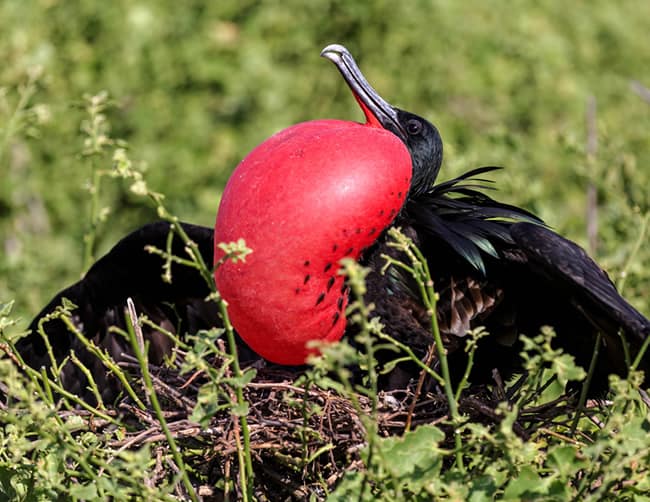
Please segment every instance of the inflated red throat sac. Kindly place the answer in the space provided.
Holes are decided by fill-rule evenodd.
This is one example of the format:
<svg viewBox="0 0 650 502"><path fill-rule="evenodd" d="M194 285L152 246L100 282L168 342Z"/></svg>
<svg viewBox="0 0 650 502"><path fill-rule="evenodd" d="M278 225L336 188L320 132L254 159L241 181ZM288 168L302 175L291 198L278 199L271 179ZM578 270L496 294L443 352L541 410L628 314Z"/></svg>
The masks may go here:
<svg viewBox="0 0 650 502"><path fill-rule="evenodd" d="M411 181L412 163L407 147L396 135L383 128L378 118L377 95L363 78L358 88L351 87L367 118L366 124L337 120L317 120L294 125L274 135L255 148L236 168L226 186L219 208L215 229L215 244L243 239L252 251L244 261L226 261L215 272L216 287L227 303L229 316L234 327L247 344L261 356L272 362L290 365L303 364L309 354L316 352L305 345L311 340L334 342L340 339L346 327L345 310L348 301L344 278L339 272L341 259L348 257L358 259L362 251L373 243L396 216L406 199ZM215 245L215 264L224 253ZM391 106L381 100L381 106Z"/></svg>

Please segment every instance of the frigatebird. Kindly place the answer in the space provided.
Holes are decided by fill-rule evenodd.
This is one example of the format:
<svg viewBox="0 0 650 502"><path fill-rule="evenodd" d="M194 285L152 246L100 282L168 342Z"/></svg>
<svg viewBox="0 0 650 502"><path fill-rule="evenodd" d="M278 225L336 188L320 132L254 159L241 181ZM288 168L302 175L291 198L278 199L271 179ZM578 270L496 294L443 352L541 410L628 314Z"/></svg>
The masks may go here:
<svg viewBox="0 0 650 502"><path fill-rule="evenodd" d="M625 374L628 370L624 355L627 349L634 356L650 333L650 322L622 298L605 272L576 244L555 233L529 211L499 202L487 195L485 175L498 168L482 167L445 182L436 183L442 160L442 139L436 127L420 116L389 105L370 85L345 47L331 44L321 54L336 65L366 115L366 124L338 121L331 135L331 121L308 122L274 136L240 164L228 185L217 220L216 241L239 236L254 240L256 231L265 233L247 263L219 267L214 278L234 311L234 325L248 345L272 361L295 365L305 361L305 342L315 339L333 340L343 335L348 291L335 274L336 260L351 256L369 268L367 301L373 303L386 331L423 357L431 343L430 318L411 279L394 267L384 272L385 254L394 255L386 229L397 226L417 244L427 259L438 296L437 319L450 353L457 350L468 330L484 325L490 333L476 357L484 368L514 365L519 334L535 335L547 324L557 331L557 343L586 367L598 338L602 344L596 370L602 383L610 373ZM129 345L109 331L110 325L124 326L124 306L128 297L134 300L137 310L172 332L183 333L221 324L214 304L205 299L209 291L204 279L196 270L174 263L171 284L164 283L161 273L162 257L144 250L149 246L165 248L170 230L169 223L159 222L147 225L124 238L77 283L59 293L30 323L31 333L16 345L26 362L35 367L50 364L45 344L37 330L41 324L59 362L73 349L94 374L105 398L115 397L119 386L60 319L48 318L65 297L78 306L71 317L75 327L118 360ZM183 230L195 243L207 264L223 254L214 244L215 233L208 228L183 223ZM65 386L90 400L85 378L79 369L68 362L61 377ZM145 330L154 363L172 350L168 339L151 328ZM372 210L349 214L357 198L372 206ZM397 181L386 177L386 158L395 165ZM172 253L182 255L184 244L174 236ZM315 192L310 168L322 176ZM374 168L388 191L377 190ZM350 180L340 163L348 162L354 174ZM402 151L408 152L409 171L405 176ZM640 366L647 371L650 366L648 356ZM293 168L285 170L287 158L292 157ZM267 206L275 190L284 190ZM371 161L364 163L365 152L372 152ZM357 133L363 148L354 146ZM254 262L256 252L265 259ZM271 254L259 249L270 245ZM260 174L266 168L271 177Z"/></svg>

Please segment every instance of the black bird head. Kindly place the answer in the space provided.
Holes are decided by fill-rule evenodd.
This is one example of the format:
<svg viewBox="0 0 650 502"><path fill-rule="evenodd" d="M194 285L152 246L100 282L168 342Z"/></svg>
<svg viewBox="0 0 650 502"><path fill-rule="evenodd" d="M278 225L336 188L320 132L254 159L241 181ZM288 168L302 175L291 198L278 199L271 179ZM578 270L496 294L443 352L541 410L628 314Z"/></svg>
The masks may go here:
<svg viewBox="0 0 650 502"><path fill-rule="evenodd" d="M333 62L352 91L365 113L368 123L377 124L390 131L400 138L408 148L412 159L413 173L409 196L419 195L429 189L435 180L441 167L443 151L442 139L436 127L425 119L419 116L392 106L381 97L366 80L349 51L343 45L333 44L324 48L320 55Z"/></svg>

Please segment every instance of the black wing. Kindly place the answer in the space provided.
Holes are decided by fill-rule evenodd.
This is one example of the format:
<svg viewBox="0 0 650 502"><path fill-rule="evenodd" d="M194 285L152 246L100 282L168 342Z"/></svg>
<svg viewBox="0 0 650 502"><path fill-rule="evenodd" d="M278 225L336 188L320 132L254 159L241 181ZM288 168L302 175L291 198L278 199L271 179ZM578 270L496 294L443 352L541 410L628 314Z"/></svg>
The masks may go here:
<svg viewBox="0 0 650 502"><path fill-rule="evenodd" d="M547 228L527 223L513 224L510 232L517 246L526 256L530 269L546 280L554 283L566 292L567 300L599 331L606 337L606 342L615 347L620 345L619 329L625 335L633 354L638 350L643 342L650 334L650 321L630 305L618 292L615 286L604 271L594 262L580 246L560 236Z"/></svg>
<svg viewBox="0 0 650 502"><path fill-rule="evenodd" d="M143 227L126 236L92 266L83 279L57 294L47 306L34 318L29 327L31 333L17 343L16 347L27 364L33 367L51 366L43 337L37 332L40 322L50 342L57 362L62 361L72 350L92 373L105 400L112 400L119 391L118 382L105 370L100 361L87 351L79 340L66 326L60 318L45 319L62 304L63 297L78 306L72 312L72 320L78 330L100 347L105 348L117 362L123 353L130 351L128 342L108 330L113 325L125 329L125 309L127 298L132 298L138 314L144 314L156 324L173 333L181 334L220 325L217 309L214 303L205 301L210 288L196 268L174 263L171 268L172 283L163 280L163 258L146 250L149 245L165 251L171 238L171 253L176 256L188 258L183 241L172 233L169 222L157 222ZM213 261L213 229L183 223L182 228L191 240L195 242L206 264L211 268ZM87 380L78 367L68 362L60 375L64 387L90 401L95 400L87 390ZM172 345L168 337L155 329L143 327L143 334L150 344L150 360L156 365L170 352Z"/></svg>
<svg viewBox="0 0 650 502"><path fill-rule="evenodd" d="M607 376L611 373L625 375L628 367L620 331L626 337L633 360L650 331L650 322L621 297L608 277L578 245L554 233L533 215L522 209L497 202L483 193L486 181L475 177L495 168L481 168L436 186L409 201L396 223L411 236L426 257L440 298L437 312L438 322L450 353L463 345L461 341L468 329L485 325L491 336L484 339L475 359L475 379L490 378L492 368L515 369L521 347L516 343L519 335L536 336L544 325L552 326L557 334L556 344L575 356L579 364L586 368L591 359L598 333L602 333L604 349L599 357L594 388L596 392L607 387ZM389 331L407 344L409 339L419 340L418 345L426 345L428 323L413 305L418 290L404 277L397 281L389 274L383 278L371 276L376 282L370 291ZM640 367L650 374L650 355L646 355ZM377 291L395 291L385 301ZM413 321L421 329L412 329ZM409 324L401 321L410 316ZM456 363L464 367L462 359Z"/></svg>

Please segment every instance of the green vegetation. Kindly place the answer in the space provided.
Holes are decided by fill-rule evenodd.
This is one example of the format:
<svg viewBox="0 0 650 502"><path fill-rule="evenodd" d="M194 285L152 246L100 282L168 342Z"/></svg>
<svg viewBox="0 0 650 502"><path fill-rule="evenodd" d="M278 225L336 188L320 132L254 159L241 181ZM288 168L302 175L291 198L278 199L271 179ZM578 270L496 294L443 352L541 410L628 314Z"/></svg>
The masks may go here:
<svg viewBox="0 0 650 502"><path fill-rule="evenodd" d="M0 6L0 333L13 340L54 293L76 280L91 263L130 229L159 217L161 204L180 219L211 226L225 180L238 161L255 145L274 132L298 121L328 117L359 120L361 115L336 71L317 55L326 44L336 42L347 45L376 89L390 102L423 115L439 126L445 144L444 179L481 164L507 167L495 176L501 199L535 211L561 233L586 246L590 186L597 196L598 248L590 251L637 308L650 315L650 103L631 87L633 80L650 88L650 55L647 38L650 3L644 1L540 2L379 1L369 5L331 0L270 2L6 0ZM539 393L548 377L541 364L550 361L559 382L578 380L584 375L565 357L553 352L550 332L529 344L526 362L531 374L488 418L442 377L451 403L452 429L442 402L439 415L399 437L384 437L399 431L382 421L389 404L371 390L377 376L369 369L365 391L348 382L344 364L353 361L372 368L373 336L362 340L366 350L359 356L342 344L295 385L276 381L280 409L301 426L276 430L253 413L244 421L248 403L268 403L264 383L249 384L255 372L235 366L227 348L214 342L217 333L203 333L192 347L182 347L175 380L153 382L141 357L128 371L139 405L119 416L101 407L81 413L51 403L54 386L37 373L22 378L10 357L0 357L0 389L10 396L6 410L0 401L0 497L28 500L116 498L170 499L192 486L213 485L234 497L267 493L250 479L251 469L271 490L273 477L259 465L281 466L306 487L289 485L295 497L324 496L343 477L332 498L448 498L458 500L524 499L649 499L648 414L636 391L638 376L613 381L612 404L593 410L572 429L575 411L565 407L557 387ZM172 402L171 383L178 387L196 371L201 371L200 389L188 390L185 414L167 415L149 398L154 390ZM350 439L327 435L318 424L324 407ZM378 326L359 303L362 334L378 333ZM263 449L275 439L260 431L283 433L283 449ZM148 441L132 439L152 428L162 436ZM221 443L222 427L234 427L230 444ZM201 433L187 434L194 422L209 427ZM248 429L260 435L253 446L247 445ZM229 452L219 465L220 446Z"/></svg>

